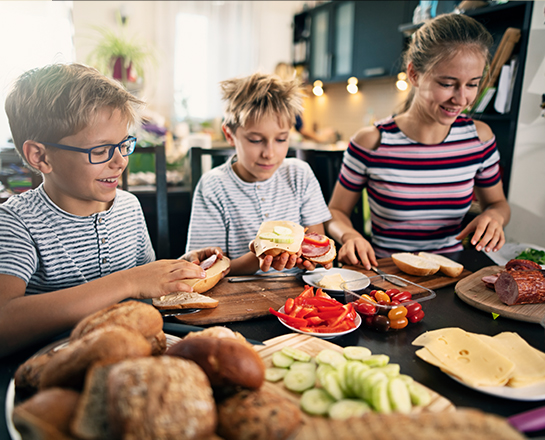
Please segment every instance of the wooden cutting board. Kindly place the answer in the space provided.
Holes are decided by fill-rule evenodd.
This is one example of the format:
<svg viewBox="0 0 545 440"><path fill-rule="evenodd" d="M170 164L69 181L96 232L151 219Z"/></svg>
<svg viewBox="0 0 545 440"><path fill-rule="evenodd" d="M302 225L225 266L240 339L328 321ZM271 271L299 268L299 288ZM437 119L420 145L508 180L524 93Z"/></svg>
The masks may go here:
<svg viewBox="0 0 545 440"><path fill-rule="evenodd" d="M302 350L312 356L316 356L321 350L328 348L342 352L342 348L337 345L315 337L301 334L291 333L265 341L263 346L256 346L254 347L260 354L264 361L266 368L272 366L272 354L286 346L297 348ZM303 413L304 424L303 427L293 440L331 440L337 438L339 433L334 430L330 423L330 419L323 417L311 416ZM425 407L417 407L413 408L414 413L427 412L437 413L447 411L454 411L455 407L450 401L426 387L432 396L431 403ZM286 389L281 381L276 383L265 382L264 387L273 392L282 396L299 405L300 395L292 392Z"/></svg>
<svg viewBox="0 0 545 440"><path fill-rule="evenodd" d="M269 315L269 307L278 310L285 302L287 298L294 297L301 293L304 287L304 282L295 278L284 280L263 280L231 283L225 278L219 282L216 286L205 294L218 300L220 305L213 309L204 309L195 313L176 316L177 320L187 324L198 325L218 324L229 322L243 321ZM397 275L412 282L433 290L453 284L472 273L466 269L458 278L448 277L439 273L431 276L421 277L405 274L396 267L391 258L378 259L379 268L389 274ZM364 270L360 267L344 266L344 268L360 272L370 277L378 275L374 272ZM411 286L408 290L413 294L419 291Z"/></svg>
<svg viewBox="0 0 545 440"><path fill-rule="evenodd" d="M500 301L495 291L486 287L481 278L485 276L496 274L505 267L501 266L490 266L480 269L480 270L458 282L455 287L455 292L462 301L481 310L497 314L503 317L510 318L515 320L538 323L542 320L545 315L545 304L534 304L514 305L510 306L505 304Z"/></svg>

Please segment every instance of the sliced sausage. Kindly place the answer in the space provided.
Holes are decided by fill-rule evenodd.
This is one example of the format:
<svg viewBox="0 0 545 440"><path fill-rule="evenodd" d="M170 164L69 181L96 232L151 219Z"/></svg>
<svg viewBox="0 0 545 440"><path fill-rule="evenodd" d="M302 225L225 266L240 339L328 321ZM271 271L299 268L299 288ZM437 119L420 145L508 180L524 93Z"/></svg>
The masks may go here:
<svg viewBox="0 0 545 440"><path fill-rule="evenodd" d="M536 270L541 271L541 266L535 262L527 260L517 259L511 259L505 266L506 270L515 270L519 271L528 270Z"/></svg>
<svg viewBox="0 0 545 440"><path fill-rule="evenodd" d="M502 302L508 305L545 303L545 277L540 270L509 270L500 273L498 278L494 285L499 298Z"/></svg>

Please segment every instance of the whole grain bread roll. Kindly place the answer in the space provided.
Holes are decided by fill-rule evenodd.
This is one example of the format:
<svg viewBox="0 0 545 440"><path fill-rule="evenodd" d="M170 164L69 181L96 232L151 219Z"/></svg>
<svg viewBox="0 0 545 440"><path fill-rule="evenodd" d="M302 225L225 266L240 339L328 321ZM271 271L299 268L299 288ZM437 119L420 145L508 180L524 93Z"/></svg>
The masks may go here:
<svg viewBox="0 0 545 440"><path fill-rule="evenodd" d="M24 440L66 440L74 438L70 433L70 422L72 418L80 396L77 392L72 390L59 388L50 388L39 392L29 399L14 408L13 415L13 422L15 427L19 432Z"/></svg>
<svg viewBox="0 0 545 440"><path fill-rule="evenodd" d="M157 356L123 361L113 366L108 375L108 407L110 424L116 438L146 440L194 439L205 437L214 433L217 421L216 408L210 384L205 374L194 362L170 356Z"/></svg>
<svg viewBox="0 0 545 440"><path fill-rule="evenodd" d="M151 355L151 344L138 332L123 326L108 325L101 327L77 340L71 341L67 347L56 352L44 366L40 380L40 389L58 386L78 390L82 389L87 369L96 361L106 361L113 363L130 358L142 357Z"/></svg>
<svg viewBox="0 0 545 440"><path fill-rule="evenodd" d="M163 324L163 319L159 311L151 305L140 301L131 300L115 304L90 315L79 322L74 328L70 337L71 341L78 339L102 326L111 324L125 326L140 332L152 344L153 354L162 354L166 348L166 338L162 330Z"/></svg>
<svg viewBox="0 0 545 440"><path fill-rule="evenodd" d="M208 377L212 386L240 386L245 388L256 389L263 385L265 368L263 361L257 352L245 342L230 338L203 337L186 338L169 347L165 354L180 357L194 361L202 368Z"/></svg>
<svg viewBox="0 0 545 440"><path fill-rule="evenodd" d="M55 353L53 350L38 356L31 357L17 368L14 377L14 383L17 391L22 397L30 396L38 391L42 372L44 367Z"/></svg>

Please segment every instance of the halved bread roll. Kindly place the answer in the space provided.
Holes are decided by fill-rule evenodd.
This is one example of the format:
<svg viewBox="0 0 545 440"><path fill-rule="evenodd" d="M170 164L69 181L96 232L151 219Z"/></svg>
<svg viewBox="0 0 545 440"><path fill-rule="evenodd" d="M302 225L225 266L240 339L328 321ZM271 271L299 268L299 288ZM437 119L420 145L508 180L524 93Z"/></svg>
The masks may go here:
<svg viewBox="0 0 545 440"><path fill-rule="evenodd" d="M201 294L209 290L217 284L223 277L223 273L230 268L230 259L224 256L216 261L210 268L205 270L206 276L204 279L197 278L195 279L188 279L182 280L183 283L188 285L193 288L193 292Z"/></svg>
<svg viewBox="0 0 545 440"><path fill-rule="evenodd" d="M417 255L409 253L396 253L391 255L392 260L399 269L408 274L419 276L425 276L432 275L439 271L440 265L436 262L432 260L417 256Z"/></svg>
<svg viewBox="0 0 545 440"><path fill-rule="evenodd" d="M153 305L158 309L180 309L197 308L201 309L206 308L213 308L217 307L219 303L218 300L212 298L195 292L177 292L172 294L166 295L159 298L153 298Z"/></svg>
<svg viewBox="0 0 545 440"><path fill-rule="evenodd" d="M446 257L441 255L424 252L419 252L418 256L422 257L435 262L440 265L440 271L446 275L450 277L456 278L463 272L464 266Z"/></svg>

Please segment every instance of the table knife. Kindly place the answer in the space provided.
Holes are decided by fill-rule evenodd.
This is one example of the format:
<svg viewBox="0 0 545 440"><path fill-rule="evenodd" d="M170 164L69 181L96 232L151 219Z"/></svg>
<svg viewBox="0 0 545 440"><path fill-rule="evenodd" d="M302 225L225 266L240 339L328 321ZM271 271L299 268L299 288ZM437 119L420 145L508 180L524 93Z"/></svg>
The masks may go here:
<svg viewBox="0 0 545 440"><path fill-rule="evenodd" d="M274 275L261 275L241 276L228 278L228 282L233 283L244 282L249 281L266 280L264 281L271 280L276 280L290 278L296 278L299 274L276 274Z"/></svg>
<svg viewBox="0 0 545 440"><path fill-rule="evenodd" d="M372 267L372 270L378 274L384 277L384 279L391 283L400 287L406 287L407 285L405 282L398 278L392 275L390 275L381 270L376 267Z"/></svg>

